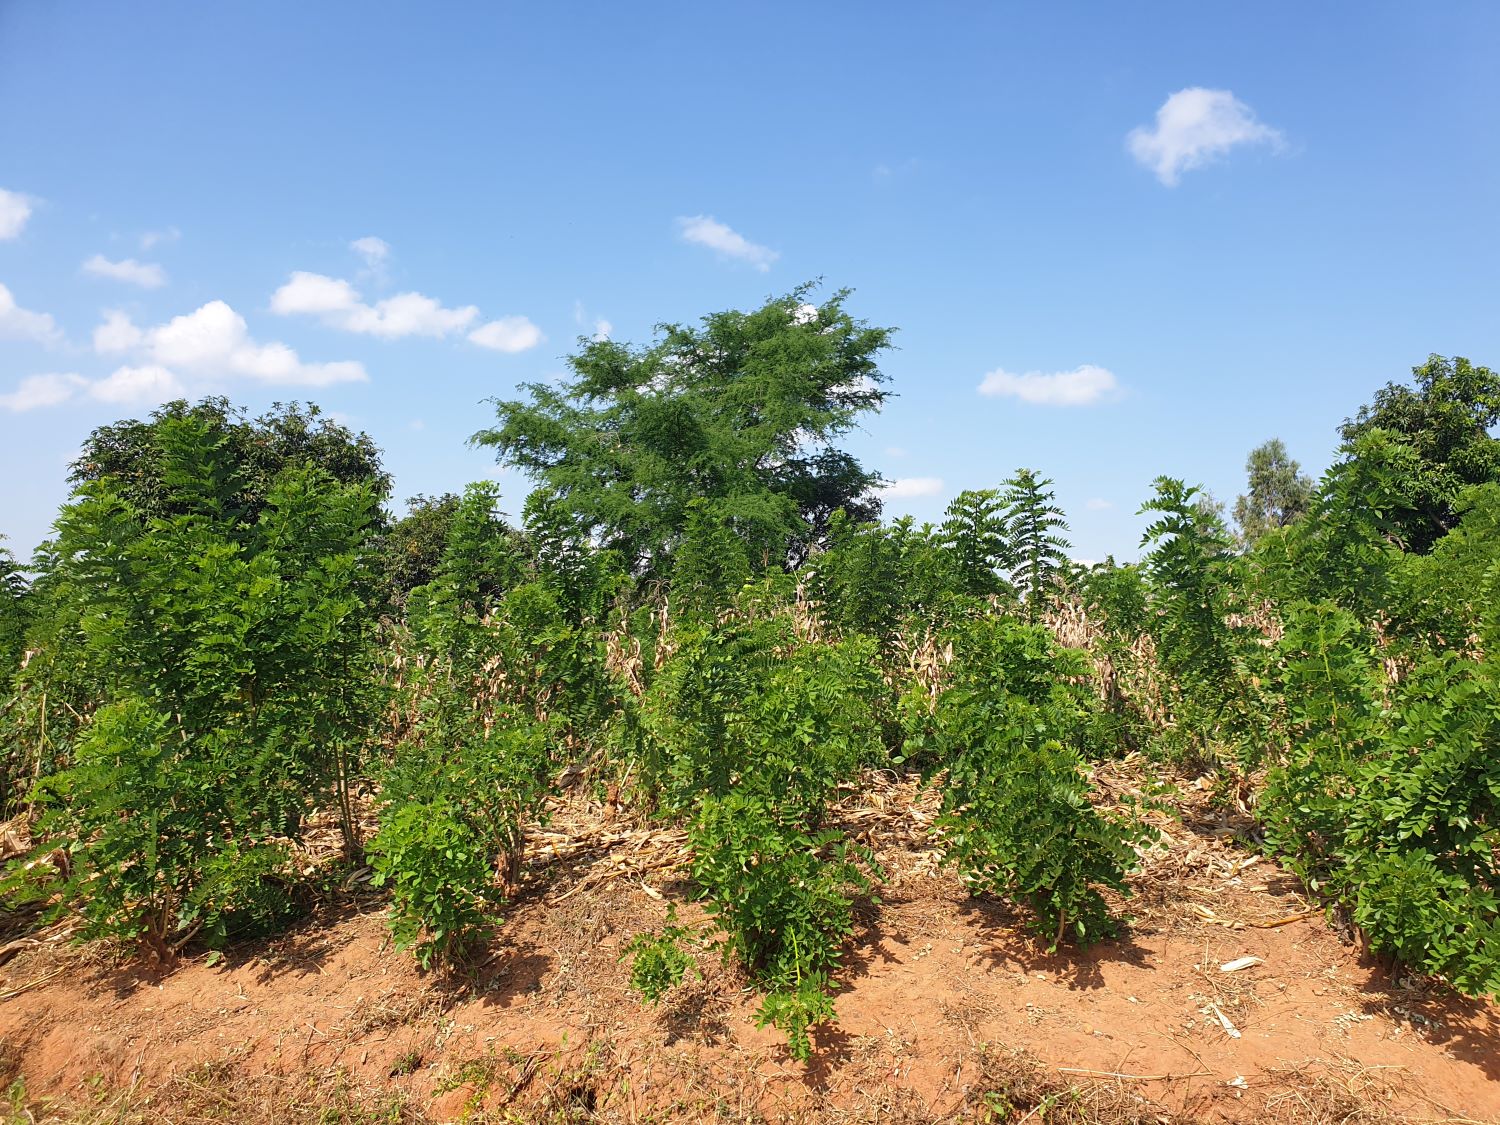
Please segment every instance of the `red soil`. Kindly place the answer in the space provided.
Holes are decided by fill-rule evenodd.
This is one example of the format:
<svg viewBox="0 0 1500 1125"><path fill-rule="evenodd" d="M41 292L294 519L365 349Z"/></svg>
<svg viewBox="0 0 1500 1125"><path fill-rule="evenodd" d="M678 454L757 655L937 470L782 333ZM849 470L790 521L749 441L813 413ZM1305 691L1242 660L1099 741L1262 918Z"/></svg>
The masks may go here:
<svg viewBox="0 0 1500 1125"><path fill-rule="evenodd" d="M268 945L233 950L215 965L199 955L161 973L51 946L25 952L4 968L0 989L0 1036L31 1096L77 1097L92 1087L154 1089L204 1063L226 1059L239 1075L295 1075L341 1067L360 1093L400 1090L435 1121L454 1120L475 1109L531 1121L544 1091L591 1119L947 1120L980 1116L980 1097L994 1087L1003 1050L1025 1050L1065 1083L1140 1107L1143 1120L1215 1121L1500 1120L1500 1008L1387 974L1310 912L1293 879L1234 844L1232 826L1200 810L1165 826L1171 844L1153 853L1126 908L1135 919L1121 939L1049 957L1025 936L1018 913L968 896L924 841L925 816L904 785L864 794L846 821L876 846L891 875L880 904L860 908L860 928L847 959L836 1027L821 1036L809 1066L788 1059L778 1033L753 1028L754 994L708 950L699 959L706 979L683 985L656 1011L629 992L620 949L636 931L661 924L668 900L685 890L671 871L681 852L678 836L612 829L591 810L572 809L574 844L535 850L526 887L484 965L463 982L423 974L387 943L378 899L366 895ZM1263 962L1228 974L1220 965L1249 955Z"/></svg>

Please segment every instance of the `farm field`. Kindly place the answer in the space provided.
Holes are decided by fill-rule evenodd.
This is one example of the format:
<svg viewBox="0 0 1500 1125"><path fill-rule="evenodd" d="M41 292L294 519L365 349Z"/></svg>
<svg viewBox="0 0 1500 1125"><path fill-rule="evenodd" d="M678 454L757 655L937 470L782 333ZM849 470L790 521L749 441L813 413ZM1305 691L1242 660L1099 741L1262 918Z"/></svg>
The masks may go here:
<svg viewBox="0 0 1500 1125"><path fill-rule="evenodd" d="M530 385L472 440L535 482L515 523L491 480L387 512L389 484L374 440L304 404L252 416L221 398L177 402L91 432L72 467L72 494L28 569L4 555L0 789L0 1027L9 1113L17 1121L1199 1121L1482 1121L1500 1118L1500 438L1500 376L1465 359L1434 356L1340 427L1340 459L1315 483L1274 439L1251 452L1235 515L1183 479L1154 480L1137 563L1075 561L1052 481L1033 468L951 500L940 524L881 519L880 480L837 444L886 394L878 361L891 336L808 288L661 331L652 345L583 341L569 381Z"/></svg>
<svg viewBox="0 0 1500 1125"><path fill-rule="evenodd" d="M1500 365L1499 4L693 3L0 2L0 686L0 1125L1500 1125Z"/></svg>
<svg viewBox="0 0 1500 1125"><path fill-rule="evenodd" d="M701 972L648 1010L630 998L622 949L630 934L659 925L687 875L681 834L636 825L573 792L558 801L549 829L537 830L506 931L463 978L433 978L390 949L377 895L343 894L283 938L235 947L213 964L201 954L166 972L50 944L20 954L4 968L0 1021L9 1072L27 1077L24 1101L36 1121L665 1121L920 1122L990 1120L1304 1122L1477 1121L1500 1119L1500 1010L1390 973L1334 935L1291 877L1237 844L1241 818L1220 816L1189 786L1181 815L1157 818L1164 835L1135 878L1129 932L1078 955L1052 956L1026 937L1009 909L975 902L938 862L929 831L935 804L909 781L873 776L835 807L835 821L872 845L890 875L879 906L860 910L833 1033L819 1037L809 1066L789 1061L775 1034L756 1030L745 979L710 955L695 958ZM1108 769L1107 788L1129 789L1133 762ZM1229 974L1220 966L1246 956L1261 963Z"/></svg>

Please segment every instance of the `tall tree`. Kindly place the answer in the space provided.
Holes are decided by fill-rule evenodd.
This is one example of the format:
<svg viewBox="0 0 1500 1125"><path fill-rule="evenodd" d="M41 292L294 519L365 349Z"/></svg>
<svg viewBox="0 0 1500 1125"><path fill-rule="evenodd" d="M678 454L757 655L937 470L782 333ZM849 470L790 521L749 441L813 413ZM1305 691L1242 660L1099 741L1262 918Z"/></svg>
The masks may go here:
<svg viewBox="0 0 1500 1125"><path fill-rule="evenodd" d="M880 504L869 491L880 479L834 443L887 398L876 356L890 346L892 330L868 326L845 312L843 290L818 307L803 303L810 287L802 287L751 312L727 311L703 317L700 326L661 325L657 342L640 348L608 340L587 341L569 361L574 378L562 386L527 384L528 401L496 401L498 425L474 434L472 442L495 450L497 459L530 473L544 498L564 509L594 543L617 553L636 574L665 577L696 500L709 503L714 518L741 538L754 566L799 561L826 535L829 519L841 507L857 522L877 517Z"/></svg>
<svg viewBox="0 0 1500 1125"><path fill-rule="evenodd" d="M1311 478L1300 472L1300 465L1290 457L1281 439L1271 439L1250 452L1246 464L1248 491L1237 498L1233 513L1241 538L1247 546L1252 546L1267 530L1288 525L1305 514L1312 500L1314 484Z"/></svg>
<svg viewBox="0 0 1500 1125"><path fill-rule="evenodd" d="M1500 422L1500 375L1463 357L1447 358L1434 354L1423 365L1413 368L1415 387L1390 382L1375 394L1374 400L1340 428L1347 455L1352 457L1355 440L1379 434L1385 438L1386 471L1400 475L1399 490L1404 502L1402 510L1392 514L1404 547L1423 554L1458 521L1453 507L1461 491L1468 486L1500 481L1500 441L1489 432Z"/></svg>

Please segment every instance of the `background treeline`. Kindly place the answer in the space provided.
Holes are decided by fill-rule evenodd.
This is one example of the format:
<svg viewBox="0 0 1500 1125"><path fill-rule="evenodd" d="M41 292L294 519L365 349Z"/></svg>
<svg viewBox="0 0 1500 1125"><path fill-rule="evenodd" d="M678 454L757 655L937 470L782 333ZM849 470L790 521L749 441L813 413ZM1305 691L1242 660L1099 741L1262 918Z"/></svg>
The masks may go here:
<svg viewBox="0 0 1500 1125"><path fill-rule="evenodd" d="M662 328L649 346L585 341L563 385L530 385L473 439L535 482L522 513L502 516L493 484L414 501L400 520L384 514L390 486L371 439L296 405L252 419L223 400L182 403L92 433L73 469L74 492L26 573L0 555L0 818L23 818L36 847L6 868L0 926L27 926L43 911L82 917L85 936L133 941L156 956L274 930L363 864L389 892L393 935L427 965L462 964L498 923L519 875L524 832L563 780L606 791L631 814L684 824L693 846L693 885L711 920L636 936L632 983L653 1000L683 977L692 943L717 942L763 989L763 1014L805 1058L812 1028L830 1019L854 902L879 891L880 865L829 818L830 805L871 766L916 770L941 792L945 853L974 892L1016 902L1052 948L1115 932L1105 890L1121 893L1152 835L1137 816L1091 803L1090 763L1140 750L1166 777L1216 771L1226 800L1249 800L1263 844L1371 948L1471 993L1500 993L1500 439L1500 377L1463 359L1432 358L1345 421L1333 467L1313 483L1275 440L1252 452L1231 528L1217 503L1178 478L1157 479L1139 564L1075 565L1048 479L1024 468L993 489L961 493L938 525L879 521L878 481L838 441L887 396L878 360L892 333L851 318L842 292L815 306L802 289L759 308ZM343 834L339 861L309 866L298 850L312 824L332 824Z"/></svg>

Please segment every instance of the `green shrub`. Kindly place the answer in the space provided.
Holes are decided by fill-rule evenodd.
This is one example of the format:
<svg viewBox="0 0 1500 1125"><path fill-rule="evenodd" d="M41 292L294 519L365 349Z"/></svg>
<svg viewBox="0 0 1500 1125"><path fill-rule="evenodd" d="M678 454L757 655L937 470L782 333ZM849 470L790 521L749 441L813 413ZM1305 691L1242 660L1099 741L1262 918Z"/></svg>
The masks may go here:
<svg viewBox="0 0 1500 1125"><path fill-rule="evenodd" d="M1092 806L1082 750L1089 746L1094 702L1083 682L1088 668L1080 652L1059 648L1044 629L1003 619L985 619L964 624L948 636L955 655L942 691L932 703L923 690L909 692L903 706L914 752L922 752L930 776L942 775L942 828L948 861L956 865L971 890L996 894L1027 906L1054 949L1068 932L1082 944L1115 931L1099 886L1127 894L1126 875L1137 865L1135 847L1150 839L1152 832L1134 817L1110 815Z"/></svg>

